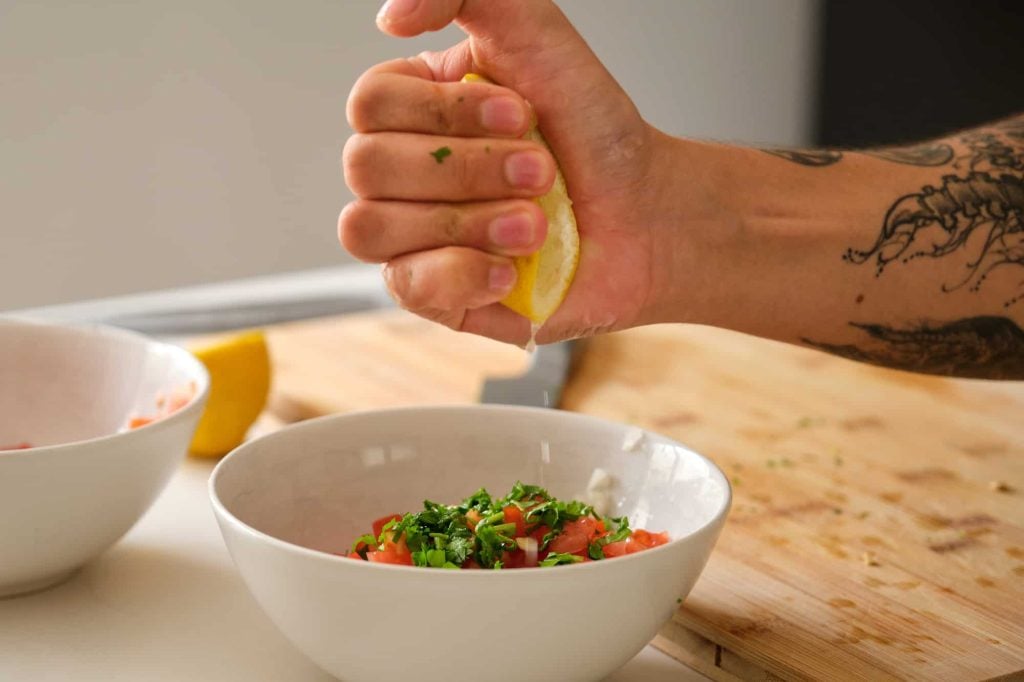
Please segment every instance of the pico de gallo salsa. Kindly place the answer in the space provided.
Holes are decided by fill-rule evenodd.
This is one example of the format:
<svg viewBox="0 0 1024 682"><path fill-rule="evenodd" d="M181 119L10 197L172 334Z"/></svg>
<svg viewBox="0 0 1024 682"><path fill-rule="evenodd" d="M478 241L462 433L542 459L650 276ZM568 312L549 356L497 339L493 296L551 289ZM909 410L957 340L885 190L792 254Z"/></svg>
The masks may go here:
<svg viewBox="0 0 1024 682"><path fill-rule="evenodd" d="M371 532L356 539L346 556L353 559L381 563L448 569L505 569L558 566L614 558L652 548L670 542L668 534L630 528L627 517L610 517L597 514L591 506L576 500L566 502L555 499L542 487L517 482L506 497L494 499L483 487L455 506L425 501L423 511L385 516L373 522Z"/></svg>

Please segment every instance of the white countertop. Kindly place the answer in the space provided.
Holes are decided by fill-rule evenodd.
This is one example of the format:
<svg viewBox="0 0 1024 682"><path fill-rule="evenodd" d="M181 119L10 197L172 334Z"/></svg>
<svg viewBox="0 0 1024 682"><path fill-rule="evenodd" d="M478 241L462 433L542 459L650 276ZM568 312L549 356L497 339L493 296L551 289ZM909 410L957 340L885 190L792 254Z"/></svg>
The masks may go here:
<svg viewBox="0 0 1024 682"><path fill-rule="evenodd" d="M101 681L325 682L334 679L316 668L281 636L247 591L233 565L219 533L208 501L206 485L214 462L187 459L152 508L120 542L59 587L27 596L0 600L0 682ZM352 266L37 309L18 313L53 319L86 320L186 307L224 305L233 302L290 301L332 293L359 294L387 302L376 267ZM697 682L707 678L649 646L605 682Z"/></svg>
<svg viewBox="0 0 1024 682"><path fill-rule="evenodd" d="M325 682L334 679L311 664L280 635L249 594L234 567L217 528L207 496L207 481L214 463L191 459L184 462L154 506L120 542L63 584L46 591L0 601L0 680L7 682L105 681ZM649 646L632 661L608 678L606 682L689 682L708 679Z"/></svg>

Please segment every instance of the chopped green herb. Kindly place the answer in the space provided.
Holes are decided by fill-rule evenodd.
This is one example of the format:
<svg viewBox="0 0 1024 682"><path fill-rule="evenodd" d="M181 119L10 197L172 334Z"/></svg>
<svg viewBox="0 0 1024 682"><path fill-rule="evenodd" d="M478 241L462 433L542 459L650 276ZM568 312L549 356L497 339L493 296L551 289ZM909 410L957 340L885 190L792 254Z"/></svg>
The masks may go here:
<svg viewBox="0 0 1024 682"><path fill-rule="evenodd" d="M542 567L550 567L558 565L575 563L584 561L582 557L573 554L552 552L539 564Z"/></svg>
<svg viewBox="0 0 1024 682"><path fill-rule="evenodd" d="M680 597L676 599L676 603L679 604L681 604L683 601L684 600Z"/></svg>
<svg viewBox="0 0 1024 682"><path fill-rule="evenodd" d="M448 146L443 146L429 153L434 157L435 161L439 164L443 163L446 157L452 154L452 150Z"/></svg>
<svg viewBox="0 0 1024 682"><path fill-rule="evenodd" d="M774 459L770 459L766 461L766 465L770 468L775 468L777 463Z"/></svg>

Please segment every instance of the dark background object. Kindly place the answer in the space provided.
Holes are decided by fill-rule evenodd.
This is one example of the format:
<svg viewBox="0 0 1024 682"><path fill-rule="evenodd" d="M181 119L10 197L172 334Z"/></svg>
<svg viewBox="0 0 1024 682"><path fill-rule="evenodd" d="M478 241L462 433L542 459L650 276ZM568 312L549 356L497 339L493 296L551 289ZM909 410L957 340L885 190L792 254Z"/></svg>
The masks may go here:
<svg viewBox="0 0 1024 682"><path fill-rule="evenodd" d="M855 147L917 141L1024 111L1024 0L825 0L823 7L822 64L820 70L820 95L815 140L820 146Z"/></svg>

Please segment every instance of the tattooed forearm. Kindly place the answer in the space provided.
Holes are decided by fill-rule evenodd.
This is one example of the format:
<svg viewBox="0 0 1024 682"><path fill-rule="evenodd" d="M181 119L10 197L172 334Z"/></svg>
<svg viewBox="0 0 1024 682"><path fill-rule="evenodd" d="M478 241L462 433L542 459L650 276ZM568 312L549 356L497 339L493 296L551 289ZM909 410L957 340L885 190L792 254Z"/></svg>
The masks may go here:
<svg viewBox="0 0 1024 682"><path fill-rule="evenodd" d="M984 130L965 133L960 138L967 151L953 161L952 166L957 172L943 176L940 183L923 186L919 192L901 196L888 209L875 243L866 250L848 249L843 258L854 265L874 261L877 276L881 276L888 265L898 262L907 263L921 257L936 259L962 253L966 261L964 276L944 284L941 291L950 292L966 287L969 292L977 292L996 269L1024 269L1024 119L1013 119ZM1024 280L1018 293L1003 302L1005 309L1024 299Z"/></svg>
<svg viewBox="0 0 1024 682"><path fill-rule="evenodd" d="M994 379L1024 379L1024 331L1007 317L972 317L949 323L919 323L900 330L888 325L851 323L852 326L865 332L869 338L864 344L830 344L803 338L804 343L815 348L851 359L892 368L939 375Z"/></svg>

